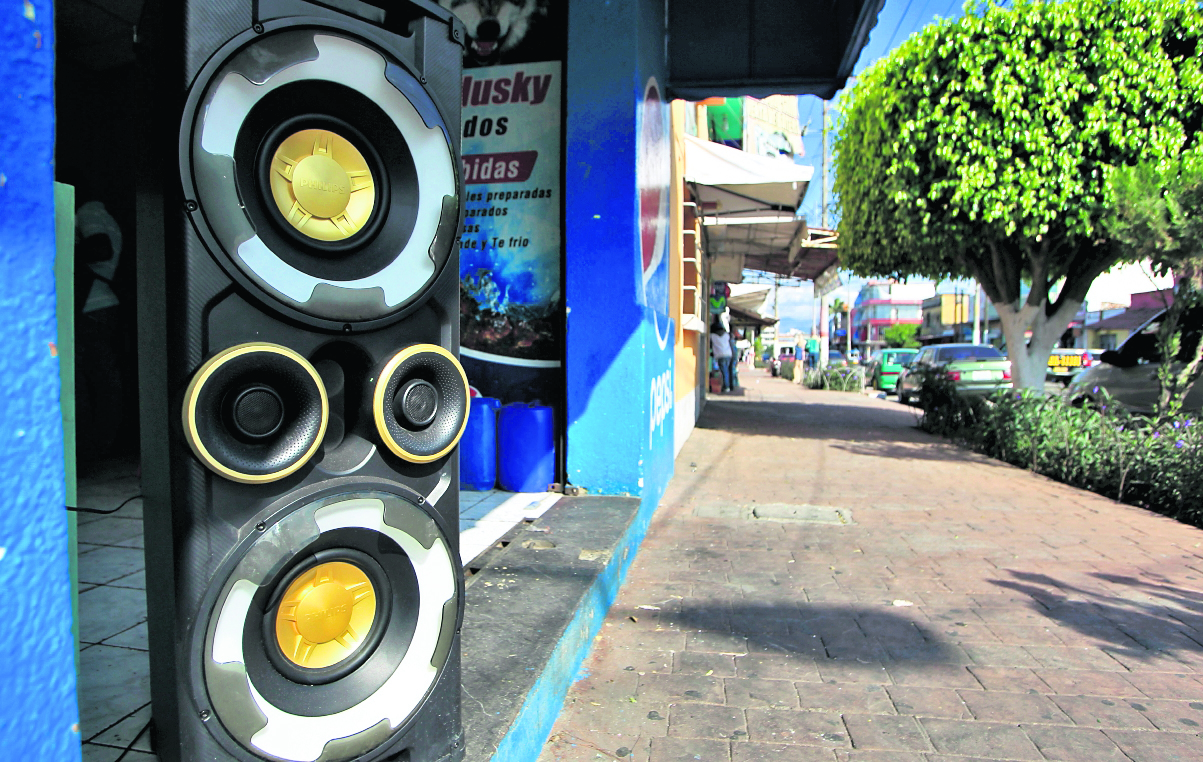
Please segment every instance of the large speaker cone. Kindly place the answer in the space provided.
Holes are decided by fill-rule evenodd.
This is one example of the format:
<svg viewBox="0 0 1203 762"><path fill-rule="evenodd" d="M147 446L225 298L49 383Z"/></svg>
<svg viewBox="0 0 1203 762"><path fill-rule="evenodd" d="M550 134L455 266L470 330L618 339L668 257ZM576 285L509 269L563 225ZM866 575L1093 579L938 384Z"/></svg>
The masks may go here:
<svg viewBox="0 0 1203 762"><path fill-rule="evenodd" d="M369 489L338 493L281 508L279 521L248 538L236 552L228 578L213 602L203 645L204 694L197 699L212 707L219 721L240 745L270 759L300 761L353 759L382 745L412 717L444 670L458 623L459 571L443 530L431 515L394 490Z"/></svg>
<svg viewBox="0 0 1203 762"><path fill-rule="evenodd" d="M467 380L461 365L449 351L434 344L418 344L400 351L387 362L376 383L373 398L373 413L378 432L388 449L396 455L410 462L425 463L445 456L458 442L466 425L469 397Z"/></svg>
<svg viewBox="0 0 1203 762"><path fill-rule="evenodd" d="M182 168L185 191L195 202L192 216L200 232L229 273L273 306L305 322L341 329L345 323L382 322L421 299L451 256L459 221L458 179L452 137L432 99L412 74L363 40L312 30L290 30L258 37L211 73L202 97L191 99L183 127L188 148Z"/></svg>
<svg viewBox="0 0 1203 762"><path fill-rule="evenodd" d="M246 343L229 348L212 357L196 372L186 391L183 409L183 426L186 440L196 457L210 469L228 479L243 483L262 483L280 480L302 467L318 450L328 422L328 403L325 388L316 370L306 359L286 347L265 343Z"/></svg>

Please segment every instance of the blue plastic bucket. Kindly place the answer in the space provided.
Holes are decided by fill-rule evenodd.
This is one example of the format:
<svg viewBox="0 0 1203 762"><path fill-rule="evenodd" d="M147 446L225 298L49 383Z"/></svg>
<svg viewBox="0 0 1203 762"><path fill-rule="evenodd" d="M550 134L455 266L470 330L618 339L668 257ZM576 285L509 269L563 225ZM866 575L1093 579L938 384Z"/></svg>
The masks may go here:
<svg viewBox="0 0 1203 762"><path fill-rule="evenodd" d="M493 489L497 476L496 423L495 411L501 403L497 399L484 397L475 397L470 400L469 416L459 445L460 463L460 488L466 490L485 491Z"/></svg>
<svg viewBox="0 0 1203 762"><path fill-rule="evenodd" d="M544 492L555 479L554 419L552 407L537 405L513 404L501 407L498 417L498 482L502 489L517 492Z"/></svg>

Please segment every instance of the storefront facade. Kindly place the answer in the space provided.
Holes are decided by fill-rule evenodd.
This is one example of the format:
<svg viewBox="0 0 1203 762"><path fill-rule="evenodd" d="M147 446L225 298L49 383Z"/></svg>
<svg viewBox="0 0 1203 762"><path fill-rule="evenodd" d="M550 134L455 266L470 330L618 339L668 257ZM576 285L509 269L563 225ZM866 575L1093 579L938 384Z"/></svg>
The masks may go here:
<svg viewBox="0 0 1203 762"><path fill-rule="evenodd" d="M698 415L707 375L703 299L696 289L705 281L705 263L686 255L687 220L679 138L671 123L688 115L672 97L835 91L843 82L880 9L880 1L840 3L834 11L821 3L798 3L797 18L835 18L826 27L835 30L807 71L782 58L799 73L791 79L744 55L737 75L700 65L678 47L705 40L718 16L750 17L749 9L709 3L655 2L616 3L573 0L565 22L566 44L560 65L522 70L548 97L561 90L559 173L528 179L533 189L556 189L562 199L561 223L547 226L539 245L561 252L562 272L530 286L549 316L562 315L562 336L526 343L515 367L544 371L553 378L539 399L553 403L561 416L560 473L567 482L597 494L628 494L640 497L644 507L631 531L641 536L673 472L673 458ZM0 517L0 581L12 593L0 631L16 648L0 711L0 744L14 759L79 759L64 480L62 417L54 295L55 47L53 8L48 4L26 3L0 20L5 52L0 57L10 118L0 132L6 156L21 158L0 173L0 308L10 335L0 370L10 391L3 400L2 475L10 497ZM775 22L764 31L783 41L764 50L793 50L806 35ZM710 46L738 50L753 44L746 29ZM506 117L465 108L465 123L475 115L475 140L485 119ZM504 146L478 149L481 154L544 149ZM482 181L464 190L490 193Z"/></svg>

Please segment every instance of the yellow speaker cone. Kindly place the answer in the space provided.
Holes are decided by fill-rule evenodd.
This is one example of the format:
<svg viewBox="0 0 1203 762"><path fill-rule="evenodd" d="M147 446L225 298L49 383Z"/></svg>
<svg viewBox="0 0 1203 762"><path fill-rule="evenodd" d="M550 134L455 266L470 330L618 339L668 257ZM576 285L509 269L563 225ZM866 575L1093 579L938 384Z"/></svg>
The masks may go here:
<svg viewBox="0 0 1203 762"><path fill-rule="evenodd" d="M374 179L366 158L351 142L334 132L321 129L306 129L294 133L283 141L274 153L271 165L270 188L277 207L288 223L305 235L321 241L339 241L350 237L361 230L370 219L375 203Z"/></svg>
<svg viewBox="0 0 1203 762"><path fill-rule="evenodd" d="M376 597L373 585L364 572L355 565L344 562L330 562L318 565L302 574L289 585L279 605L276 618L276 633L278 645L285 657L299 666L314 669L336 665L353 653L370 631L376 615Z"/></svg>

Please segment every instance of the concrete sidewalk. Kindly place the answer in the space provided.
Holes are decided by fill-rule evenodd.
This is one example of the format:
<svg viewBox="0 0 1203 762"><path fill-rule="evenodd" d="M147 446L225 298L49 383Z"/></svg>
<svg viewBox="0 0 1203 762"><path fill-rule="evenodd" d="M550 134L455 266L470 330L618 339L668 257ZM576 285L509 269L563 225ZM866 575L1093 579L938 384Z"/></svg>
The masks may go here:
<svg viewBox="0 0 1203 762"><path fill-rule="evenodd" d="M758 371L744 371L744 397L712 397L698 427L678 457L675 476L619 595L567 700L539 762L610 760L933 762L940 760L1200 760L1203 748L1203 531L973 455L917 430L915 411L861 395L806 390Z"/></svg>

